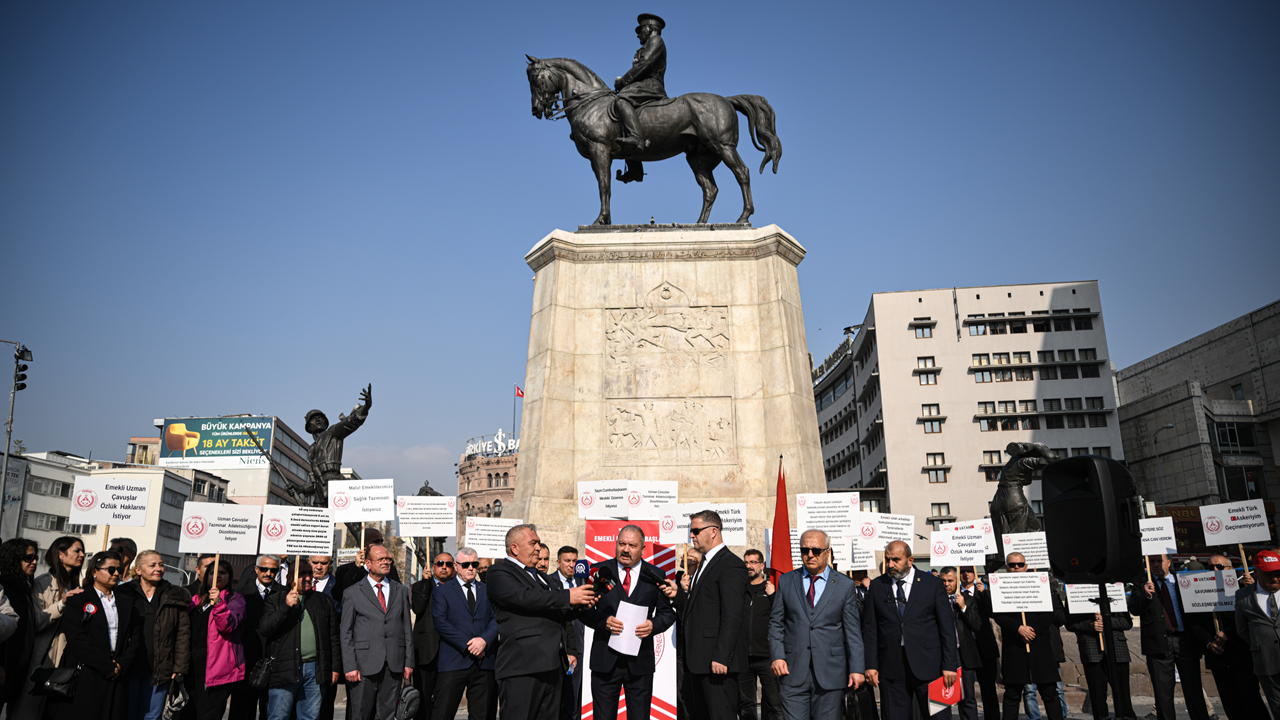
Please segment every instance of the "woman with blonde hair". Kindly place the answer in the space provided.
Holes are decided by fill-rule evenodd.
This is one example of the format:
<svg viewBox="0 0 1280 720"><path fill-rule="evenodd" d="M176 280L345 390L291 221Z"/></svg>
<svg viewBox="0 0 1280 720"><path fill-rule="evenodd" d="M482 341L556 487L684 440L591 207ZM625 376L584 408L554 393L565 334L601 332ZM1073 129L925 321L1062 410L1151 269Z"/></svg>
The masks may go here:
<svg viewBox="0 0 1280 720"><path fill-rule="evenodd" d="M183 675L187 674L190 661L190 620L187 609L192 596L183 589L166 581L163 557L156 550L145 550L137 555L133 566L135 581L121 584L118 591L122 594L130 594L141 619L143 646L133 663L128 680L129 692L129 720L161 720L165 698L173 681L181 681Z"/></svg>

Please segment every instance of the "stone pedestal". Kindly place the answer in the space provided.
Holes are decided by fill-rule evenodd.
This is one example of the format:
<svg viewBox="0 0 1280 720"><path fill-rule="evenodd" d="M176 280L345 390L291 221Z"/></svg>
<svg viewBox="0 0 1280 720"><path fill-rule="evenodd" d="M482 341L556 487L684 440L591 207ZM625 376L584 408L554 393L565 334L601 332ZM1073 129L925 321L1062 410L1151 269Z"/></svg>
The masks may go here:
<svg viewBox="0 0 1280 720"><path fill-rule="evenodd" d="M521 436L519 476L513 506L504 515L537 524L543 540L554 550L565 543L584 548L584 528L575 504L577 481L622 479L679 481L681 502L704 500L747 503L749 545L763 548L765 528L771 526L779 456L784 456L788 493L826 491L797 275L805 248L778 227L723 226L619 226L551 232L525 256L535 278Z"/></svg>

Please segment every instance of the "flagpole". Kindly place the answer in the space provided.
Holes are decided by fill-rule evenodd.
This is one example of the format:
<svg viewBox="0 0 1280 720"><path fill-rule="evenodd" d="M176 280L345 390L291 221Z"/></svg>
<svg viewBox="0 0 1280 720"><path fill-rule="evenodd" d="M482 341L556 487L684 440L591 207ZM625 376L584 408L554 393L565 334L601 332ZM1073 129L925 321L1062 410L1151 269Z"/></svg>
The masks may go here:
<svg viewBox="0 0 1280 720"><path fill-rule="evenodd" d="M513 393L513 417L511 427L511 436L517 436L516 431L517 404L519 399L518 395Z"/></svg>

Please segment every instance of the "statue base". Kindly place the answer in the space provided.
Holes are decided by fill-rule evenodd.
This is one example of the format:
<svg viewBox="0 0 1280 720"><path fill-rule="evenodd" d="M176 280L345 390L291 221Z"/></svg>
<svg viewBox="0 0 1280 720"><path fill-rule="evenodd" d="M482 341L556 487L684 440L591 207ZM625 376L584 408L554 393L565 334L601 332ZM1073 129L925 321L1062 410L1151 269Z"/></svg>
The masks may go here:
<svg viewBox="0 0 1280 720"><path fill-rule="evenodd" d="M583 521L578 518L576 482L600 480L677 480L681 503L702 500L747 504L748 544L761 549L773 516L779 456L783 456L789 493L826 491L797 274L806 250L775 224L758 229L745 225L641 225L580 228L578 233L555 230L525 255L535 279L521 437L520 468L513 505L503 515L537 524L543 541L553 549L565 544L585 548Z"/></svg>

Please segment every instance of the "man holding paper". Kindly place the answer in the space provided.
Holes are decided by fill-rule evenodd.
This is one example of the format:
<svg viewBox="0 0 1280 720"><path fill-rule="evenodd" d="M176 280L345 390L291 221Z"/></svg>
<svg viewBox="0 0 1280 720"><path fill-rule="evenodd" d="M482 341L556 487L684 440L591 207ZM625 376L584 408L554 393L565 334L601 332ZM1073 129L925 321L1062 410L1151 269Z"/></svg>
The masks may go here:
<svg viewBox="0 0 1280 720"><path fill-rule="evenodd" d="M637 525L626 525L617 534L615 559L599 564L602 573L606 567L620 583L598 600L596 605L583 614L582 622L596 631L590 652L591 686L594 717L611 718L616 717L620 690L626 688L626 712L628 718L649 718L655 663L653 636L661 634L674 624L676 617L670 603L654 582L663 576L663 572L642 560L645 544L643 531Z"/></svg>

